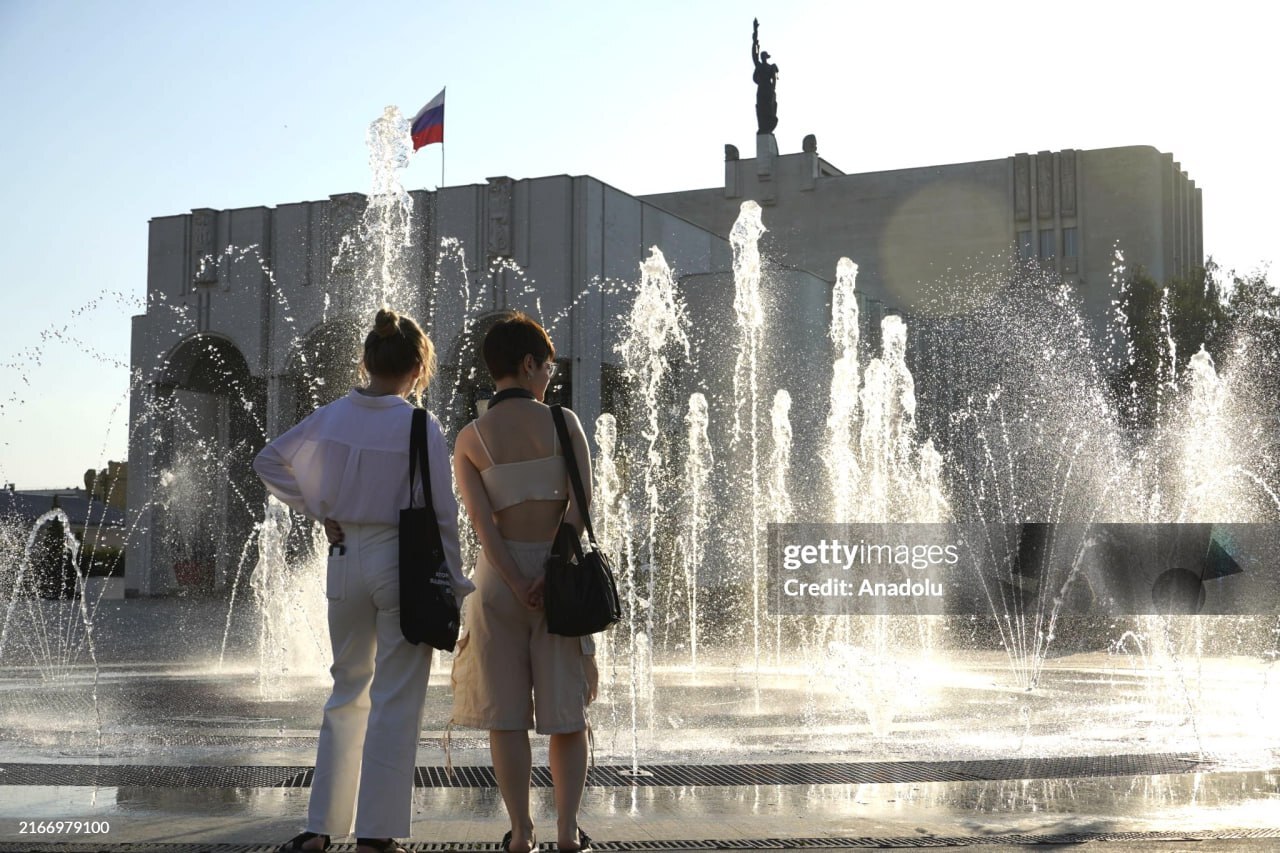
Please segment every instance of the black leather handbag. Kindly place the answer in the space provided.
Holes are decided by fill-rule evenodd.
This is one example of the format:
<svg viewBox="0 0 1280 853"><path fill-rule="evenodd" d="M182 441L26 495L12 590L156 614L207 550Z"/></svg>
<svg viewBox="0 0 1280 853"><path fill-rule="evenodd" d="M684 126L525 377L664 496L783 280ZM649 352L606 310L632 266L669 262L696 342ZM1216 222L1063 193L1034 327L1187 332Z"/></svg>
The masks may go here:
<svg viewBox="0 0 1280 853"><path fill-rule="evenodd" d="M598 547L592 527L574 450L561 406L550 407L565 458L577 505L581 508L590 544L590 549L584 552L577 531L570 525L562 523L546 565L544 600L549 633L572 637L578 637L602 631L622 619L621 605L610 561Z"/></svg>
<svg viewBox="0 0 1280 853"><path fill-rule="evenodd" d="M405 639L414 644L425 643L437 649L453 652L459 636L460 614L445 556L432 498L428 461L427 411L415 407L411 428L409 486L409 507L400 511L399 537L400 626ZM415 475L421 473L425 502L425 507L414 508Z"/></svg>

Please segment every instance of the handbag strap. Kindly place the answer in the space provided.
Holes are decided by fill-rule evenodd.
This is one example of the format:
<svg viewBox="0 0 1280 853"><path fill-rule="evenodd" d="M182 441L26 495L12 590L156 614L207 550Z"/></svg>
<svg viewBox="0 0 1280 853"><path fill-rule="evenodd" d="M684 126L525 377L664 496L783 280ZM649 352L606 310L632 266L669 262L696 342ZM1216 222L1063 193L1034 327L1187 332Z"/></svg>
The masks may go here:
<svg viewBox="0 0 1280 853"><path fill-rule="evenodd" d="M593 547L598 547L591 523L584 489L576 459L576 454L573 443L568 433L566 421L563 412L563 407L559 405L554 405L550 407L566 461L570 478L574 491L574 495L582 514L589 539Z"/></svg>
<svg viewBox="0 0 1280 853"><path fill-rule="evenodd" d="M415 485L415 476L420 470L422 478L425 503L425 507L431 511L431 517L435 516L429 473L428 454L427 413L425 409L415 407L412 414L410 448L409 489L409 507L413 508Z"/></svg>

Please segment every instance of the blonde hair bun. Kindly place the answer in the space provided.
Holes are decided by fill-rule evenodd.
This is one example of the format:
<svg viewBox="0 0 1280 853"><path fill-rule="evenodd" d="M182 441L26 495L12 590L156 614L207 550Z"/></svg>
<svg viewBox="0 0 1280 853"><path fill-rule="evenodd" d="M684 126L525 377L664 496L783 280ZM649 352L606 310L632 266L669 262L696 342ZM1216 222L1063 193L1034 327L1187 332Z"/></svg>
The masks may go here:
<svg viewBox="0 0 1280 853"><path fill-rule="evenodd" d="M396 312L390 309L384 308L377 312L374 323L374 330L379 337L384 338L390 337L400 332L400 317Z"/></svg>
<svg viewBox="0 0 1280 853"><path fill-rule="evenodd" d="M385 307L377 312L373 328L366 334L360 370L362 376L403 377L419 367L420 371L414 390L419 394L426 388L436 369L435 349L429 338L413 318Z"/></svg>

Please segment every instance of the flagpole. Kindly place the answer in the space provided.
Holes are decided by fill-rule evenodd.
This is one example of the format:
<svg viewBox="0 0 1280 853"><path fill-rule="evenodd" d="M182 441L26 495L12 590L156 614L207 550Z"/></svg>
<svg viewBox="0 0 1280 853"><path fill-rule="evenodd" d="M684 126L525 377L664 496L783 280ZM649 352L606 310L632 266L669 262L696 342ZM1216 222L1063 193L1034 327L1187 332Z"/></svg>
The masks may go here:
<svg viewBox="0 0 1280 853"><path fill-rule="evenodd" d="M442 139L441 144L442 159L441 157L441 175L440 188L443 188L445 180L445 147L444 142Z"/></svg>

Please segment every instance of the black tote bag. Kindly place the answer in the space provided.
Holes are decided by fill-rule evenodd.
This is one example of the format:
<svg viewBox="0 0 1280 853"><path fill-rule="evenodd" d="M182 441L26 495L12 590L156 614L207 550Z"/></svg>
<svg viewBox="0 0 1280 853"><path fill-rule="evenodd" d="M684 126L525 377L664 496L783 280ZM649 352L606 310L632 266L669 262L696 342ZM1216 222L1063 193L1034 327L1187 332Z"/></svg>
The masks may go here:
<svg viewBox="0 0 1280 853"><path fill-rule="evenodd" d="M428 461L427 411L415 407L411 427L409 486L409 507L401 510L399 525L400 624L403 635L412 644L426 643L436 649L453 652L459 636L460 614L443 548L432 497ZM415 477L421 473L426 506L414 508Z"/></svg>
<svg viewBox="0 0 1280 853"><path fill-rule="evenodd" d="M622 610L610 561L598 547L592 527L573 445L567 430L562 407L551 406L553 416L574 490L574 497L581 509L591 548L584 553L577 533L571 525L562 524L546 564L544 602L549 633L571 637L583 636L604 630L622 619Z"/></svg>

